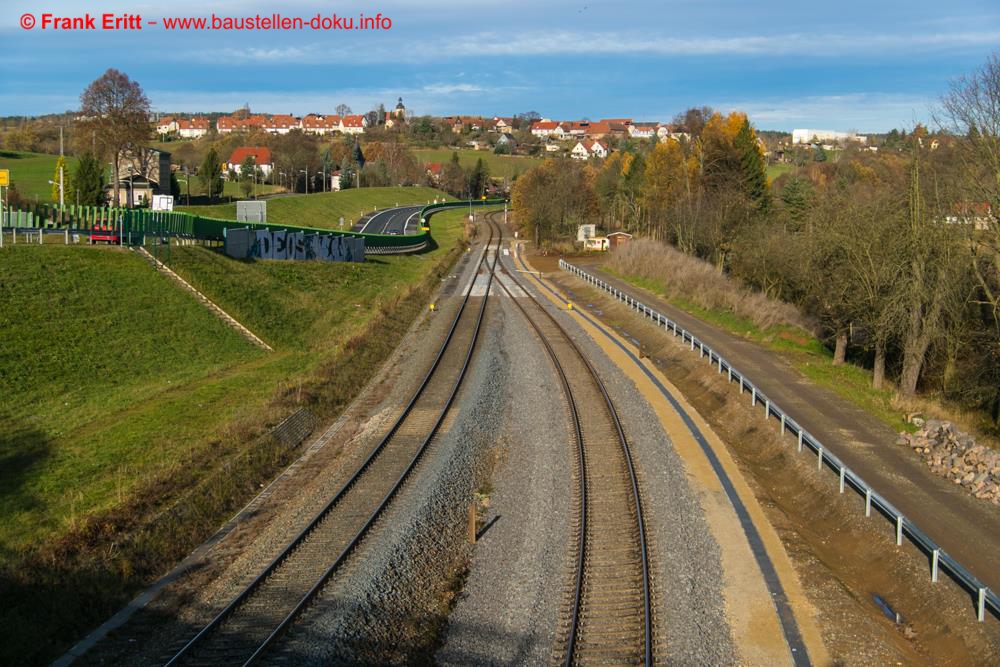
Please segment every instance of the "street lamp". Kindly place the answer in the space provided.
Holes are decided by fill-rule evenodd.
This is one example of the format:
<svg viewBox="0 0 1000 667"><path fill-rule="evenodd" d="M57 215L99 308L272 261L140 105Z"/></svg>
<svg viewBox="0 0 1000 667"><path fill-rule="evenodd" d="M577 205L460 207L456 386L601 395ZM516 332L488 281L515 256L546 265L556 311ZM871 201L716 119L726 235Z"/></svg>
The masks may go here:
<svg viewBox="0 0 1000 667"><path fill-rule="evenodd" d="M306 170L300 170L299 169L300 173L304 173L306 177L305 182L305 194L308 195L309 193L309 184L308 169L304 169Z"/></svg>
<svg viewBox="0 0 1000 667"><path fill-rule="evenodd" d="M128 166L129 182L129 189L128 208L132 208L134 206L133 195L133 178L134 168L131 164Z"/></svg>

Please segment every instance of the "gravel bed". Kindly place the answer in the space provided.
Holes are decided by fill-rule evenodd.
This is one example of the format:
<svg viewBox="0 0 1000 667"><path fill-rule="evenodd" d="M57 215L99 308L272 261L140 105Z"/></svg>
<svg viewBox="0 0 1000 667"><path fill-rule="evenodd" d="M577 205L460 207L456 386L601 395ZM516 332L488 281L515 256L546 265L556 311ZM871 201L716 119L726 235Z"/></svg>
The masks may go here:
<svg viewBox="0 0 1000 667"><path fill-rule="evenodd" d="M478 350L444 431L439 435L399 495L341 573L324 590L291 631L286 642L272 659L283 664L404 664L427 661L437 641L437 631L447 609L448 594L463 570L470 548L466 540L468 508L491 466L488 454L502 428L508 370L504 359L498 352L498 327L492 326L481 334Z"/></svg>
<svg viewBox="0 0 1000 667"><path fill-rule="evenodd" d="M632 450L641 487L652 566L656 629L656 654L658 662L691 665L737 664L737 653L725 613L722 585L723 577L719 548L712 536L694 490L689 483L683 464L653 410L635 386L565 311L556 308L544 297L541 301L571 335L597 369L618 411ZM538 296L537 283L521 279Z"/></svg>
<svg viewBox="0 0 1000 667"><path fill-rule="evenodd" d="M464 590L451 616L443 645L435 657L438 665L548 665L562 635L557 628L566 588L567 557L572 538L572 436L560 385L543 349L509 298L501 298L504 325L500 353L509 363L509 376L518 380L504 386L507 406L499 449L500 463L494 474L487 522L494 521L476 545Z"/></svg>
<svg viewBox="0 0 1000 667"><path fill-rule="evenodd" d="M427 345L427 341L443 341L478 253L466 253L447 279L442 281L450 296L438 294L439 313L419 319L400 343L399 347L337 423L346 422L344 428L323 448L278 487L272 497L207 554L206 559L123 626L77 662L81 664L162 664L242 589L299 532L355 470L415 390L437 350L437 344Z"/></svg>

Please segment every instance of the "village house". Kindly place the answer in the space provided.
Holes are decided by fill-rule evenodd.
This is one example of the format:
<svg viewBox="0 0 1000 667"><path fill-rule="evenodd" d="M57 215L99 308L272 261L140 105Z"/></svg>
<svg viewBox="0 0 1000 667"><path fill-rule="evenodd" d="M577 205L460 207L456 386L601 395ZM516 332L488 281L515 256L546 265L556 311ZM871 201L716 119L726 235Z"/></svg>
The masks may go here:
<svg viewBox="0 0 1000 667"><path fill-rule="evenodd" d="M434 183L438 183L442 174L443 169L443 165L440 163L427 163L425 166L427 174L428 174Z"/></svg>
<svg viewBox="0 0 1000 667"><path fill-rule="evenodd" d="M301 123L301 129L306 133L322 135L341 132L341 118L337 115L326 116L314 114L309 114L302 118Z"/></svg>
<svg viewBox="0 0 1000 667"><path fill-rule="evenodd" d="M502 134L497 138L496 145L498 148L503 147L510 153L514 152L517 144L514 137L511 133L507 132Z"/></svg>
<svg viewBox="0 0 1000 667"><path fill-rule="evenodd" d="M291 115L282 115L274 115L264 121L263 126L263 130L268 133L282 135L286 134L292 129L301 128L301 122L295 117Z"/></svg>
<svg viewBox="0 0 1000 667"><path fill-rule="evenodd" d="M341 120L341 132L348 134L363 134L367 125L367 119L362 115L346 115Z"/></svg>
<svg viewBox="0 0 1000 667"><path fill-rule="evenodd" d="M602 139L612 133L611 125L607 121L602 121L597 123L590 123L585 131L585 136L590 139Z"/></svg>
<svg viewBox="0 0 1000 667"><path fill-rule="evenodd" d="M268 119L261 115L254 115L243 118L235 116L228 116L220 117L216 123L216 127L219 134L226 134L234 132L249 132L263 129L264 125Z"/></svg>
<svg viewBox="0 0 1000 667"><path fill-rule="evenodd" d="M682 126L670 124L659 124L656 130L656 134L661 142L665 142L669 140L686 141L691 137Z"/></svg>
<svg viewBox="0 0 1000 667"><path fill-rule="evenodd" d="M165 116L158 121L156 127L157 134L164 135L172 133L178 130L177 120L171 116Z"/></svg>
<svg viewBox="0 0 1000 667"><path fill-rule="evenodd" d="M193 118L191 119L177 119L176 124L176 131L179 137L192 139L201 137L208 134L210 125L208 119L204 118Z"/></svg>
<svg viewBox="0 0 1000 667"><path fill-rule="evenodd" d="M577 142L570 154L573 159L586 160L591 157L604 158L608 156L608 146L599 141L594 141L587 140Z"/></svg>
<svg viewBox="0 0 1000 667"><path fill-rule="evenodd" d="M248 157L253 157L257 166L264 178L268 178L271 174L273 170L272 154L270 148L266 147L248 147L242 146L235 149L227 161L226 169L240 175L241 166L244 160Z"/></svg>
<svg viewBox="0 0 1000 667"><path fill-rule="evenodd" d="M656 137L657 129L656 125L648 124L632 124L627 126L627 130L630 137L638 139L650 139Z"/></svg>
<svg viewBox="0 0 1000 667"><path fill-rule="evenodd" d="M549 120L542 120L532 123L530 131L532 135L542 138L551 138L561 139L566 135L561 123Z"/></svg>
<svg viewBox="0 0 1000 667"><path fill-rule="evenodd" d="M149 148L140 148L138 152L126 151L120 160L117 177L119 188L119 201L115 204L113 183L105 186L107 199L109 204L120 206L144 206L150 203L153 195L171 195L170 170L170 152Z"/></svg>
<svg viewBox="0 0 1000 667"><path fill-rule="evenodd" d="M513 123L513 118L497 117L493 117L488 125L488 131L501 134L513 132L514 128Z"/></svg>

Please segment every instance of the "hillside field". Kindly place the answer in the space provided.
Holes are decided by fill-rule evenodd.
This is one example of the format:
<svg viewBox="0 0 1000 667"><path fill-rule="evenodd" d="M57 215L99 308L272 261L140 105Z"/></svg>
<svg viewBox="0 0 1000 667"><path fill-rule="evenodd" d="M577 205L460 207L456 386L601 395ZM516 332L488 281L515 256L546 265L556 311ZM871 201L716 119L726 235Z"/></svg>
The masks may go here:
<svg viewBox="0 0 1000 667"><path fill-rule="evenodd" d="M118 248L21 244L0 249L0 517L0 620L10 639L0 651L0 662L48 662L84 631L102 621L144 584L207 536L294 452L278 445L256 445L258 436L303 404L327 419L355 395L423 306L419 294L438 285L437 275L456 257L466 218L462 211L448 211L431 218L435 245L423 254L380 257L364 263L233 261L217 251L197 246L173 246L168 261L172 268L273 347L275 352L261 351L220 322L186 292L155 271L136 253ZM187 510L184 521L162 523L156 516L178 502ZM114 557L93 558L90 548L106 549L113 539ZM60 556L56 568L47 553L73 553L83 549L75 558ZM401 300L413 292L419 300L400 309ZM382 312L390 307L407 314L387 318ZM352 342L360 336L371 343L362 347Z"/></svg>
<svg viewBox="0 0 1000 667"><path fill-rule="evenodd" d="M465 168L473 168L478 159L482 159L492 177L501 177L512 178L524 173L533 167L541 164L543 158L537 157L502 155L498 155L489 150L478 151L467 149L454 150L450 149L414 149L413 153L421 163L439 163L444 164L450 161L454 152L458 152L460 164Z"/></svg>
<svg viewBox="0 0 1000 667"><path fill-rule="evenodd" d="M5 151L0 151L0 168L9 169L11 182L17 189L21 195L34 202L37 196L37 204L52 203L51 186L48 181L53 180L58 156L45 154ZM68 195L70 178L77 165L77 159L71 156L66 156L66 167L64 176ZM66 196L66 204L72 203Z"/></svg>

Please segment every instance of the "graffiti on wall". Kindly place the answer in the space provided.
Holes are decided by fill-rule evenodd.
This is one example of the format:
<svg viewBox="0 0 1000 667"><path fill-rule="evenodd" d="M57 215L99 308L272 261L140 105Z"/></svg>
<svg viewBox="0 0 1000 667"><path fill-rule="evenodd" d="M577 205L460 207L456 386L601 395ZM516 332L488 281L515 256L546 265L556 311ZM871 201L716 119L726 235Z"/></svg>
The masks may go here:
<svg viewBox="0 0 1000 667"><path fill-rule="evenodd" d="M363 238L330 234L278 231L263 229L226 229L224 251L228 256L239 259L253 258L283 260L313 260L343 262L363 262L365 258L365 247Z"/></svg>

